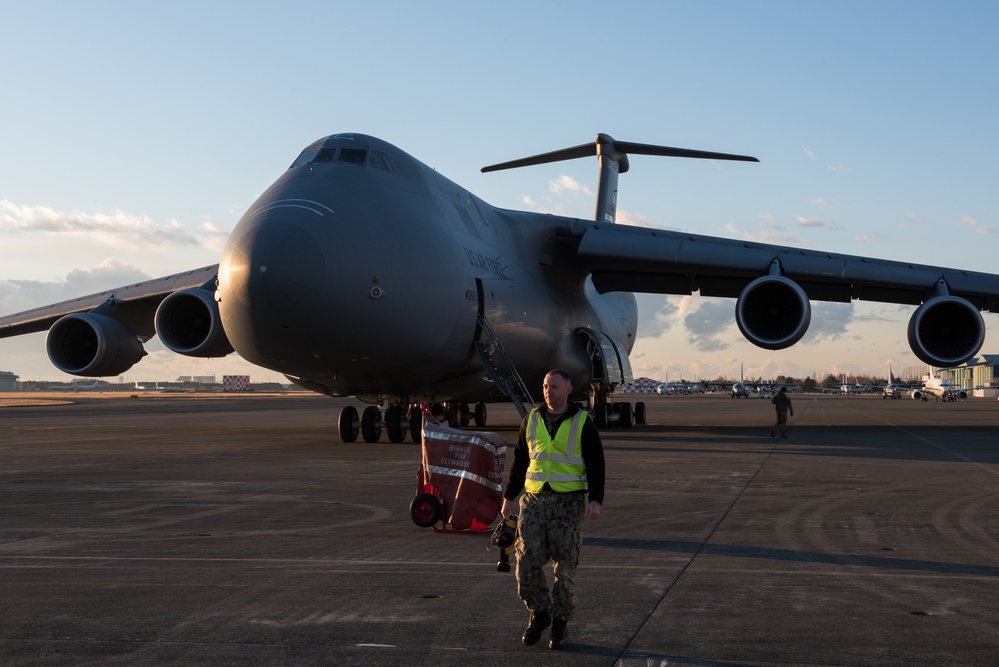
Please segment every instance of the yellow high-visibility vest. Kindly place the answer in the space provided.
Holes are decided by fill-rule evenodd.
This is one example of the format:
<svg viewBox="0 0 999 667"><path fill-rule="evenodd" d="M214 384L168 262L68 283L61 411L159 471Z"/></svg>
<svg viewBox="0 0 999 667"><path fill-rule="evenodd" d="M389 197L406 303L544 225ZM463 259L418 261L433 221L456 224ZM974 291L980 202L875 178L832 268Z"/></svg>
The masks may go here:
<svg viewBox="0 0 999 667"><path fill-rule="evenodd" d="M536 407L529 413L526 431L526 437L529 448L530 460L525 481L525 490L530 493L540 493L546 481L555 492L568 492L588 489L585 466L581 450L582 427L588 414L581 409L570 419L564 420L559 426L554 439L549 435L548 430L543 424L539 411Z"/></svg>

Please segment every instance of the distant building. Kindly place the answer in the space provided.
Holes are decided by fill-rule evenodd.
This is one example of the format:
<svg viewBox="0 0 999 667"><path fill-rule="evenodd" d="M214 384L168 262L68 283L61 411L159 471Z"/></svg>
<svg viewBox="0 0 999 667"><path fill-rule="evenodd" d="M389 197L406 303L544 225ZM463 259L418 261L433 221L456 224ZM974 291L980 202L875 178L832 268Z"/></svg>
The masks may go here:
<svg viewBox="0 0 999 667"><path fill-rule="evenodd" d="M938 372L939 377L948 379L952 386L974 392L974 396L995 398L999 392L999 370L997 366L999 355L981 355L959 366L951 368L941 368Z"/></svg>
<svg viewBox="0 0 999 667"><path fill-rule="evenodd" d="M7 371L0 371L0 391L6 392L13 391L20 391L21 387L18 376L11 372Z"/></svg>

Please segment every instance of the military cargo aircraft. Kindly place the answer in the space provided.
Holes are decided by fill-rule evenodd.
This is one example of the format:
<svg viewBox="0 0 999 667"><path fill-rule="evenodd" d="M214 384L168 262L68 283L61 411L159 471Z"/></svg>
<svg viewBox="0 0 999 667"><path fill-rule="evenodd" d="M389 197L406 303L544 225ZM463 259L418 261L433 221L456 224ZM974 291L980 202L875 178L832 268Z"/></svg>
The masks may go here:
<svg viewBox="0 0 999 667"><path fill-rule="evenodd" d="M599 133L594 142L483 168L490 171L596 155L600 172L593 221L494 207L385 140L348 132L325 137L305 147L285 171L248 209L232 232L217 264L1 317L0 338L47 330L46 350L52 363L65 373L89 377L121 375L143 358L143 344L156 334L176 354L216 358L235 351L249 362L282 373L302 387L331 396L354 396L371 404L361 415L351 406L340 414L339 431L344 441L378 441L384 426L392 442L419 436L419 403L428 401L454 425L486 425L486 402L512 400L522 414L533 402L529 389L540 387L546 371L559 366L572 374L575 400L585 400L599 427L632 424L632 405L612 400L613 387L633 381L629 356L637 330L636 292L732 297L739 329L753 344L776 351L797 343L808 330L811 300L847 302L857 299L917 305L907 329L914 354L930 366L954 366L976 355L984 340L983 310L999 311L999 279L997 275L615 224L619 175L628 172L630 154L755 162L753 157L624 142Z"/></svg>

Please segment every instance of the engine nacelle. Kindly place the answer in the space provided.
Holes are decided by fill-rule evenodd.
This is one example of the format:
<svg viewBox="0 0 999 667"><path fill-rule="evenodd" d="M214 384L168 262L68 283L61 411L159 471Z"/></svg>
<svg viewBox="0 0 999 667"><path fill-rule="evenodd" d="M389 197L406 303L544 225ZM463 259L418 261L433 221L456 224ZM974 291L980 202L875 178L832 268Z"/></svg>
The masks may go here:
<svg viewBox="0 0 999 667"><path fill-rule="evenodd" d="M55 322L50 329L46 341L46 348L50 361L60 370L69 374L90 377L101 377L118 375L128 370L146 354L141 342L131 330L121 322L108 316L92 313L78 313L64 316Z"/></svg>
<svg viewBox="0 0 999 667"><path fill-rule="evenodd" d="M232 353L234 349L228 339L222 326L219 308L213 293L203 289L188 289L172 293L161 302L155 314L155 329L164 345L172 351L183 355L197 357L221 357Z"/></svg>
<svg viewBox="0 0 999 667"><path fill-rule="evenodd" d="M804 336L810 323L811 312L810 303L803 289L793 281L781 275L769 275L758 278L747 285L740 294L736 304L736 321L742 334L752 343L765 349L776 350L787 348L796 343Z"/></svg>
<svg viewBox="0 0 999 667"><path fill-rule="evenodd" d="M912 399L917 400L923 400L924 397L922 392L918 390L914 390L911 394Z"/></svg>
<svg viewBox="0 0 999 667"><path fill-rule="evenodd" d="M913 353L924 363L937 367L953 367L968 361L980 350L984 342L985 332L984 320L978 309L965 299L951 295L940 295L927 300L913 313L908 326L908 340Z"/></svg>

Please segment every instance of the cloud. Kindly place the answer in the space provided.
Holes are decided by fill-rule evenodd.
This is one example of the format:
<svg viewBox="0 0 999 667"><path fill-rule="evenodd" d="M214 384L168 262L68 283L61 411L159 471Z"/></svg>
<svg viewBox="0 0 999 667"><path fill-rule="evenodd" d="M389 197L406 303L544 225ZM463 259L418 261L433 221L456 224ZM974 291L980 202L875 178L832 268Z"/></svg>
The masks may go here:
<svg viewBox="0 0 999 667"><path fill-rule="evenodd" d="M814 344L829 340L833 340L846 334L848 325L854 321L854 309L852 304L827 302L817 302L812 304L811 322L808 330L801 344Z"/></svg>
<svg viewBox="0 0 999 667"><path fill-rule="evenodd" d="M100 292L112 288L146 280L151 277L135 266L124 264L114 259L107 259L91 270L77 269L72 270L63 281L9 280L0 280L0 313L14 313L88 294Z"/></svg>
<svg viewBox="0 0 999 667"><path fill-rule="evenodd" d="M635 294L638 302L638 314L639 318L636 329L636 336L657 338L669 331L677 320L679 309L674 302L675 298L656 294L641 294Z"/></svg>
<svg viewBox="0 0 999 667"><path fill-rule="evenodd" d="M959 222L961 225L973 228L976 233L983 234L990 234L995 233L994 230L986 225L983 225L970 216L963 216Z"/></svg>
<svg viewBox="0 0 999 667"><path fill-rule="evenodd" d="M688 342L697 350L701 352L715 352L727 349L731 344L719 338L734 322L734 303L730 300L720 300L699 298L699 307L686 313L683 317L683 324L688 336Z"/></svg>
<svg viewBox="0 0 999 667"><path fill-rule="evenodd" d="M549 182L549 190L554 194L560 194L564 192L571 192L583 194L589 196L595 196L593 192L568 175L562 174L556 179Z"/></svg>
<svg viewBox="0 0 999 667"><path fill-rule="evenodd" d="M42 234L89 237L111 247L128 249L221 248L228 234L210 222L202 223L202 234L191 234L177 220L171 220L165 224L158 223L148 216L130 214L118 209L111 212L84 213L79 211L65 212L42 206L22 206L5 199L0 201L0 235L19 235Z"/></svg>
<svg viewBox="0 0 999 667"><path fill-rule="evenodd" d="M811 150L806 147L803 147L803 149L807 158L808 159L813 161L816 159L815 155Z"/></svg>
<svg viewBox="0 0 999 667"><path fill-rule="evenodd" d="M808 218L801 216L796 216L796 221L799 227L806 228L823 228L833 230L839 229L841 227L838 223L831 221L826 221Z"/></svg>
<svg viewBox="0 0 999 667"><path fill-rule="evenodd" d="M760 222L758 231L751 231L747 232L741 231L731 224L725 226L726 232L735 237L762 243L786 245L793 245L801 247L809 247L808 243L803 239L785 233L785 228L769 214L762 214L758 216Z"/></svg>
<svg viewBox="0 0 999 667"><path fill-rule="evenodd" d="M619 224L664 230L681 231L681 228L668 226L641 215L625 210L619 209L617 212L616 222Z"/></svg>

